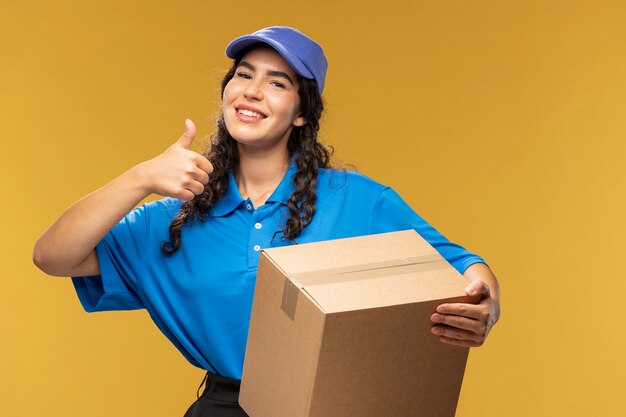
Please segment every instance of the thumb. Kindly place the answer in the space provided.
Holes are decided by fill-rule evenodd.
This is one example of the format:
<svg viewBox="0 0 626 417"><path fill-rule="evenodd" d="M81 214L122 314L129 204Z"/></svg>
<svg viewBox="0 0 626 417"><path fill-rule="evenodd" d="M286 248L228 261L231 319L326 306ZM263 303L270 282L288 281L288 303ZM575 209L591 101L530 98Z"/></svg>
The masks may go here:
<svg viewBox="0 0 626 417"><path fill-rule="evenodd" d="M482 295L482 299L490 296L490 292L489 287L487 284L480 280L475 280L468 285L465 290L468 295Z"/></svg>
<svg viewBox="0 0 626 417"><path fill-rule="evenodd" d="M194 124L190 119L185 119L185 131L183 135L178 139L177 144L178 144L186 149L189 149L195 137L196 133L196 128Z"/></svg>

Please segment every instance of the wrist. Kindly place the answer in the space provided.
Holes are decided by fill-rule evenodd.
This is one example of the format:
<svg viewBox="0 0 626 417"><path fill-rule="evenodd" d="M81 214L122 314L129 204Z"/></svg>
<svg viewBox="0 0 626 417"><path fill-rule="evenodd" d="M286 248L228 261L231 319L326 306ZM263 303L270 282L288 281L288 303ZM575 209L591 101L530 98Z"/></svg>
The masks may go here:
<svg viewBox="0 0 626 417"><path fill-rule="evenodd" d="M149 167L147 161L134 166L123 175L124 179L128 184L129 188L139 194L142 199L154 193L154 187L151 180L152 176L149 172Z"/></svg>

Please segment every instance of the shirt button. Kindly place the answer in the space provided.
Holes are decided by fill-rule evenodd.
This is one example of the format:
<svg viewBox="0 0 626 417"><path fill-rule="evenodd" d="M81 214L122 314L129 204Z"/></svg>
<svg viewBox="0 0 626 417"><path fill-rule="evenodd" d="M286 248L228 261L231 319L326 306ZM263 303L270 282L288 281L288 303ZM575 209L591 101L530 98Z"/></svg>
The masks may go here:
<svg viewBox="0 0 626 417"><path fill-rule="evenodd" d="M252 205L249 203L246 204L246 209L250 211L252 211Z"/></svg>
<svg viewBox="0 0 626 417"><path fill-rule="evenodd" d="M260 251L261 248L260 245L254 245L253 249L255 250L253 251L258 251L256 252Z"/></svg>
<svg viewBox="0 0 626 417"><path fill-rule="evenodd" d="M262 228L262 224L261 223L257 223L254 225L255 229L260 229Z"/></svg>

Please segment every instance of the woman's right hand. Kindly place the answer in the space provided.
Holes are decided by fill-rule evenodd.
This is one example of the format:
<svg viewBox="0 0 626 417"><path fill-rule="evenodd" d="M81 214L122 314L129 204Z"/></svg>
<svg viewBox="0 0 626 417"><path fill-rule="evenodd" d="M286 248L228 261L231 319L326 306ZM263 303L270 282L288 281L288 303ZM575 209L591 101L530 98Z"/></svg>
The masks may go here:
<svg viewBox="0 0 626 417"><path fill-rule="evenodd" d="M67 209L44 233L37 242L33 251L33 261L41 269L50 275L67 276L99 275L100 271L95 248L98 242L130 211L143 199L153 193L188 201L203 192L213 168L210 162L203 156L189 149L196 134L196 129L191 120L185 120L186 129L182 137L159 156L135 166L104 186L82 198Z"/></svg>
<svg viewBox="0 0 626 417"><path fill-rule="evenodd" d="M148 194L156 193L162 196L177 198L188 202L204 191L204 186L209 182L209 176L213 170L212 164L203 156L189 149L196 135L196 128L192 121L188 119L185 122L185 132L176 142L166 149L163 153L152 159L142 163L135 167L138 172Z"/></svg>

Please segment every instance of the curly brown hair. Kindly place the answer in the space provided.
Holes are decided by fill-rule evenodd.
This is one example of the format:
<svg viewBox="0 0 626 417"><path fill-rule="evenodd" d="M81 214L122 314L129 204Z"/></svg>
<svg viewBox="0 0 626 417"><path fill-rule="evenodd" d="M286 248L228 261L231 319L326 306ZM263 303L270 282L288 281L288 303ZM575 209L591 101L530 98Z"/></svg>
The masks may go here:
<svg viewBox="0 0 626 417"><path fill-rule="evenodd" d="M293 128L288 141L288 151L291 157L295 155L297 170L293 177L294 191L287 203L289 215L282 229L278 230L274 235L282 232L282 239L290 240L296 243L296 239L311 222L316 210L316 191L318 168L329 168L333 149L318 142L319 123L324 107L322 98L314 81L298 76L301 113L307 122L302 126ZM237 143L228 132L222 114L217 119L217 130L211 140L212 146L202 154L210 161L214 169L202 194L198 195L192 200L183 203L178 213L169 226L170 241L161 243L161 251L166 255L171 255L182 246L181 230L183 226L190 225L196 221L207 221L212 206L223 197L228 187L228 171L236 172L239 167L239 156ZM227 84L234 76L244 51L233 63L221 82L221 91L222 97Z"/></svg>

